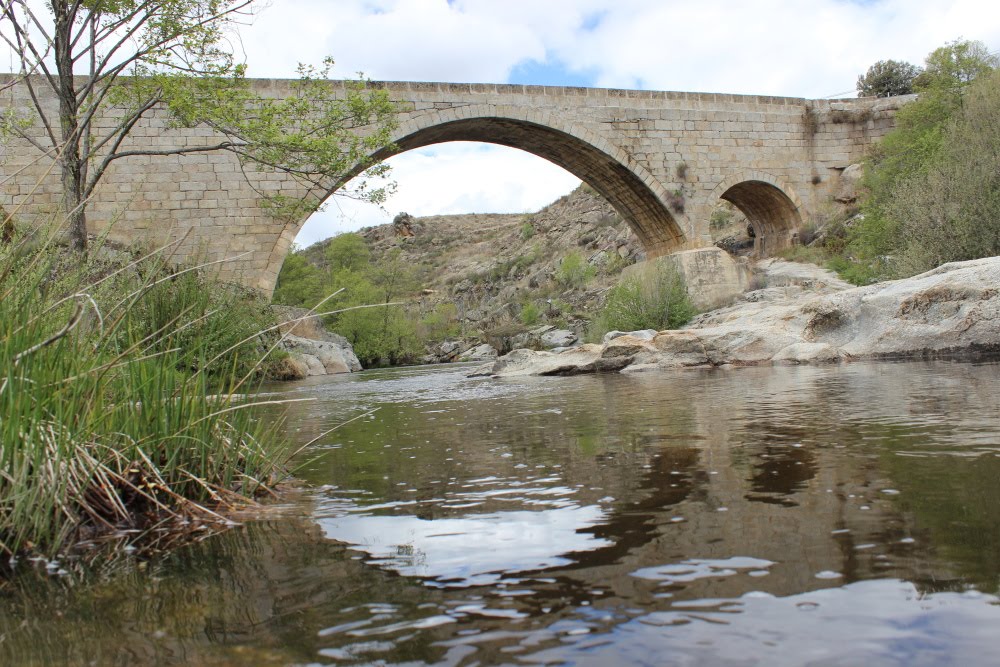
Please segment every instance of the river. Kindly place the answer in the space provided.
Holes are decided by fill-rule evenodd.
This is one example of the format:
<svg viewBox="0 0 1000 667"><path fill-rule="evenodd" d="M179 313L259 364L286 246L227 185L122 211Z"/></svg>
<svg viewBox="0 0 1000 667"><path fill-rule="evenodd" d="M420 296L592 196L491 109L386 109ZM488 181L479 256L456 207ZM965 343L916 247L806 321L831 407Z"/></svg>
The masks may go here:
<svg viewBox="0 0 1000 667"><path fill-rule="evenodd" d="M283 410L292 442L317 441L296 458L306 488L256 520L153 559L139 559L121 551L96 565L63 564L69 575L27 574L0 590L0 664L193 665L890 665L991 664L1000 645L1000 364L941 361L726 369L563 378L467 379L468 365L385 370L306 381L278 389L288 398L309 398Z"/></svg>

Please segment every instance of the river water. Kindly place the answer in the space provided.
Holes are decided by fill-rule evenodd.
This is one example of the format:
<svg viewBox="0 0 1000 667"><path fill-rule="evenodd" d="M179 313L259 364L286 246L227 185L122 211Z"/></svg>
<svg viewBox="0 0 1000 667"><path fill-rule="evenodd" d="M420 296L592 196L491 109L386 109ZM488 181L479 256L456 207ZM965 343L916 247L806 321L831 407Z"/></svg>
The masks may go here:
<svg viewBox="0 0 1000 667"><path fill-rule="evenodd" d="M1000 363L910 362L738 369L563 378L467 379L467 365L375 371L298 383L279 390L288 397L315 399L289 405L284 414L292 442L318 441L298 457L306 489L260 519L146 562L124 553L84 574L23 576L0 591L0 664L193 665L974 665L1000 662Z"/></svg>

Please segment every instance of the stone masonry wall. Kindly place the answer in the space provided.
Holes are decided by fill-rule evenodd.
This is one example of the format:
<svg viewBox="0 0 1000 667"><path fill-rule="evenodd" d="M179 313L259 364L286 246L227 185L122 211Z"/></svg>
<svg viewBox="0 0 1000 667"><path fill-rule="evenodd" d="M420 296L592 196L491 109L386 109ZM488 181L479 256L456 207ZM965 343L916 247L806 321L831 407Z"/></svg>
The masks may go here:
<svg viewBox="0 0 1000 667"><path fill-rule="evenodd" d="M396 140L400 151L451 140L489 141L520 148L556 162L599 190L626 218L651 256L711 245L708 223L711 210L724 194L768 190L773 201L785 202L782 220L771 221L778 247L791 239L797 225L811 217L836 188L839 172L862 157L867 146L892 128L894 112L905 99L818 101L779 97L511 85L400 82L371 84L388 90L400 109ZM220 277L271 292L285 256L304 220L280 221L261 208L259 191L300 195L295 183L278 172L242 168L234 155L218 152L176 157L132 157L115 162L89 206L89 223L94 233L107 232L112 239L156 246L179 241L174 256L179 262L215 262ZM24 141L8 138L0 150L0 206L20 219L37 224L55 219L60 193L58 173L51 160ZM210 145L217 137L208 129L180 130L171 127L163 110L156 110L131 133L132 146L146 148ZM0 107L31 108L27 91L22 84L0 94ZM262 96L282 96L290 89L288 80L258 80L253 83ZM42 129L37 123L29 130L42 139ZM54 98L42 102L54 108Z"/></svg>

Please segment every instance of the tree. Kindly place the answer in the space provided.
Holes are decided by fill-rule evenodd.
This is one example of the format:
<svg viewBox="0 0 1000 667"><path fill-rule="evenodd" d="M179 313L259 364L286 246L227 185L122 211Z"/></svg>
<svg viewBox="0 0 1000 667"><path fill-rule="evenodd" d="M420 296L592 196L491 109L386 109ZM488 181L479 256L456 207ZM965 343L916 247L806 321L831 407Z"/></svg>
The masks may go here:
<svg viewBox="0 0 1000 667"><path fill-rule="evenodd" d="M1000 59L989 51L988 47L983 42L958 39L940 47L927 56L924 70L915 81L915 87L918 92L934 88L957 88L967 85L979 77L992 71L1000 66Z"/></svg>
<svg viewBox="0 0 1000 667"><path fill-rule="evenodd" d="M370 176L384 173L386 167L375 164L370 156L388 144L396 111L384 91L372 90L361 81L349 83L342 95L327 79L333 61L328 59L319 67L302 66L289 98L278 99L257 97L246 78L246 66L236 61L227 46L229 33L256 12L257 0L48 0L44 6L31 0L0 0L0 36L19 58L20 85L26 86L33 104L33 119L2 116L0 124L58 161L62 187L62 211L68 221L72 246L86 248L86 204L110 166L117 160L132 156L186 155L197 152L230 151L247 167L279 171L300 182L306 195L300 201L259 193L275 216L300 217L319 207L330 191L360 167ZM174 127L211 129L217 140L208 145L153 148L136 147L127 141L135 126L155 111L166 112ZM355 196L382 202L386 191L362 186ZM25 132L24 122L41 123L44 140ZM45 87L59 102L56 110L41 102Z"/></svg>
<svg viewBox="0 0 1000 667"><path fill-rule="evenodd" d="M343 270L362 271L367 270L370 259L370 253L367 243L361 235L354 233L342 233L330 239L325 251L325 256L333 271Z"/></svg>
<svg viewBox="0 0 1000 667"><path fill-rule="evenodd" d="M909 94L913 92L913 81L921 72L920 68L910 63L892 60L883 60L875 63L867 70L866 74L858 77L857 86L858 95L864 97L886 97Z"/></svg>

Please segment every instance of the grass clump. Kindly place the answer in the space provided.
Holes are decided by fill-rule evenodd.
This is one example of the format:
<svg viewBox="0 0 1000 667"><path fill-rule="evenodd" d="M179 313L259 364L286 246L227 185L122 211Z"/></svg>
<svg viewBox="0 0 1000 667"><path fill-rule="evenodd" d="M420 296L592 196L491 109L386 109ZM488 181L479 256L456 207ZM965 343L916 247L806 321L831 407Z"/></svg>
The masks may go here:
<svg viewBox="0 0 1000 667"><path fill-rule="evenodd" d="M101 248L92 249L88 258L56 248L37 235L15 238L0 246L0 551L13 555L28 551L52 554L78 537L123 528L145 528L173 520L218 519L217 507L259 494L281 474L274 423L259 419L256 402L241 395L260 373L269 342L258 333L267 323L263 304L234 289L222 288L192 271L172 272L156 256L138 261L105 259Z"/></svg>
<svg viewBox="0 0 1000 667"><path fill-rule="evenodd" d="M576 251L571 251L562 260L555 273L556 282L563 287L571 289L584 287L596 274L596 269L586 261L582 254Z"/></svg>
<svg viewBox="0 0 1000 667"><path fill-rule="evenodd" d="M671 266L662 264L647 272L627 277L609 291L604 306L592 323L589 338L594 341L600 340L609 331L633 331L647 329L663 330L679 328L692 319L697 311L690 299L682 276Z"/></svg>

